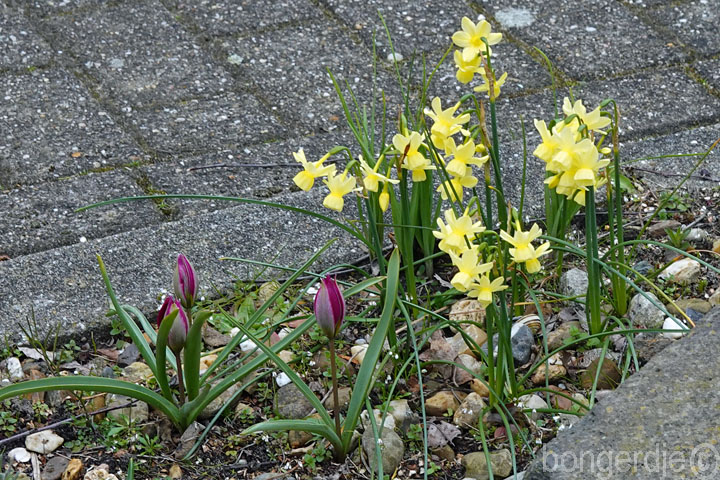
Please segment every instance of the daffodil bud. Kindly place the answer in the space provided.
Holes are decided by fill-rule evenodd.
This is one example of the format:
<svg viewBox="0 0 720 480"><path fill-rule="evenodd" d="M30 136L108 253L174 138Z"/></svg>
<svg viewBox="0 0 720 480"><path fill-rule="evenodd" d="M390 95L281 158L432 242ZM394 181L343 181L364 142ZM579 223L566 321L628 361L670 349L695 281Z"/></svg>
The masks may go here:
<svg viewBox="0 0 720 480"><path fill-rule="evenodd" d="M327 276L321 280L321 286L316 295L314 301L314 310L317 322L321 329L330 340L334 339L341 326L345 316L345 300L334 278Z"/></svg>
<svg viewBox="0 0 720 480"><path fill-rule="evenodd" d="M165 299L158 314L157 322L159 327L164 319L177 311L173 324L169 332L167 342L168 346L175 354L179 354L185 345L189 328L189 323L184 311L179 301L168 295Z"/></svg>
<svg viewBox="0 0 720 480"><path fill-rule="evenodd" d="M191 308L197 296L198 285L196 279L195 272L189 261L185 255L179 254L177 261L177 265L174 273L173 282L174 291L175 295L182 305L187 309Z"/></svg>

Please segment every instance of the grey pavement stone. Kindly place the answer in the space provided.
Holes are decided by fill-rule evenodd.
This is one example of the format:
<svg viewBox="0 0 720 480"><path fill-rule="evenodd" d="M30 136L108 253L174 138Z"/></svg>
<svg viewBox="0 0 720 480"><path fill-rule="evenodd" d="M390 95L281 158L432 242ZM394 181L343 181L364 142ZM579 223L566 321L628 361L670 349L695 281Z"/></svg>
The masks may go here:
<svg viewBox="0 0 720 480"><path fill-rule="evenodd" d="M0 5L0 68L10 68L38 66L47 64L50 57L50 50L48 45L36 34L31 26L20 12Z"/></svg>
<svg viewBox="0 0 720 480"><path fill-rule="evenodd" d="M95 257L96 252L102 256L115 290L121 302L135 305L150 314L158 308L161 295L171 290L173 265L178 252L183 252L190 258L199 276L202 295L213 292L213 286L224 289L232 278L253 278L260 268L239 262L219 261L218 257L227 256L256 259L287 266L299 266L330 238L339 238L314 267L314 271L362 257L364 251L348 234L315 218L282 210L271 211L264 207L241 205L164 224L0 262L0 330L12 340L20 334L19 325L30 317L32 310L40 329L50 329L60 322L64 331L78 339L89 331L109 327L109 320L104 316L108 303ZM314 189L309 195L303 192L284 197L284 203L329 212L321 206L323 192ZM263 278L286 277L286 273L269 270L264 273ZM108 215L104 212L89 210L88 215Z"/></svg>
<svg viewBox="0 0 720 480"><path fill-rule="evenodd" d="M601 479L632 479L645 480L687 478L709 480L717 478L718 464L717 442L719 438L720 417L707 413L715 410L720 401L720 393L716 381L720 358L712 353L720 349L720 308L714 308L688 337L675 342L651 359L645 366L599 403L579 422L545 446L528 469L525 478L530 480Z"/></svg>
<svg viewBox="0 0 720 480"><path fill-rule="evenodd" d="M460 29L460 23L463 15L474 19L477 15L462 0L423 0L412 2L404 0L322 0L348 27L359 32L369 49L372 50L372 38L375 33L375 44L381 58L387 59L391 52L385 29L378 14L378 10L382 14L391 36L394 50L407 58L415 52L422 53L446 49L452 44L451 37L454 32Z"/></svg>
<svg viewBox="0 0 720 480"><path fill-rule="evenodd" d="M323 12L308 0L281 0L273 1L271 5L264 2L246 2L211 0L199 0L195 1L179 0L169 0L165 2L178 12L187 20L195 24L204 32L211 35L233 34L237 33L245 35L250 31L266 29L289 23L295 23L319 19L323 18Z"/></svg>
<svg viewBox="0 0 720 480"><path fill-rule="evenodd" d="M0 194L0 231L5 232L0 241L0 252L13 258L58 247L77 243L159 223L164 220L163 215L149 202L123 204L118 207L104 207L96 212L91 211L75 213L76 208L112 198L142 195L142 191L126 173L116 171L75 177L59 181L23 187Z"/></svg>
<svg viewBox="0 0 720 480"><path fill-rule="evenodd" d="M717 91L720 91L720 59L714 59L716 60L699 61L693 65L702 78L713 88Z"/></svg>
<svg viewBox="0 0 720 480"><path fill-rule="evenodd" d="M333 133L256 145L210 154L148 165L134 169L130 175L146 178L154 189L170 194L197 194L253 198L271 201L277 196L299 190L291 179L302 169L291 153L303 149L309 161L315 161L324 155L332 148L339 145L352 146L350 134L341 135ZM166 203L172 207L176 216L186 216L234 206L234 203L221 201L168 199ZM332 157L326 164L338 160L344 165L347 157L343 154ZM204 168L200 167L220 164L227 167ZM315 188L322 184L318 181Z"/></svg>
<svg viewBox="0 0 720 480"><path fill-rule="evenodd" d="M131 138L127 136L73 75L64 70L56 69L45 70L39 69L30 74L0 74L0 80L3 84L0 113L0 188L9 188L16 184L23 184L72 175L94 168L101 168L131 162L140 151Z"/></svg>
<svg viewBox="0 0 720 480"><path fill-rule="evenodd" d="M214 65L209 56L188 35L159 1L123 2L116 6L66 15L53 16L43 21L41 25L56 45L62 45L75 56L78 63L88 74L99 82L98 91L124 109L140 107L149 104L164 104L190 98L205 97L221 93L230 88L233 82L230 74L219 66Z"/></svg>
<svg viewBox="0 0 720 480"><path fill-rule="evenodd" d="M302 134L321 130L330 131L345 124L341 105L327 71L329 68L342 85L347 80L353 88L360 103L368 103L372 90L372 56L364 46L355 42L342 30L325 21L307 26L290 27L235 40L227 40L223 45L228 55L237 55L242 59L238 68L260 87L260 93L283 120L299 127ZM388 109L394 111L399 102L392 96L394 81L389 79L389 74L381 69L378 72L378 87L390 93L391 97Z"/></svg>
<svg viewBox="0 0 720 480"><path fill-rule="evenodd" d="M704 56L710 56L720 53L720 35L719 31L720 21L720 2L716 0L697 0L688 2L676 2L650 12L651 19L670 30L685 44L693 50Z"/></svg>
<svg viewBox="0 0 720 480"><path fill-rule="evenodd" d="M195 153L234 148L238 145L249 144L275 139L283 134L284 129L272 113L251 94L247 93L241 94L229 91L224 94L208 98L196 99L165 106L161 105L125 112L125 120L137 129L151 147L167 153Z"/></svg>
<svg viewBox="0 0 720 480"><path fill-rule="evenodd" d="M497 19L506 18L519 15L519 9L527 20L517 26L509 25L505 28L509 33L546 53L555 66L575 80L591 80L634 71L638 69L678 63L687 57L679 48L668 46L665 38L641 22L639 18L619 2L608 0L590 0L582 2L581 9L576 4L559 0L539 2L532 0L516 0L500 3L487 0L475 0L480 6Z"/></svg>
<svg viewBox="0 0 720 480"><path fill-rule="evenodd" d="M713 125L662 136L621 144L621 160L624 164L624 168L634 176L644 178L649 185L658 189L675 187L684 175L688 174L693 167L700 159L696 154L705 153L720 136L720 124ZM720 183L720 152L717 148L712 151L687 184L687 188L714 187ZM669 155L685 155L681 157L659 158L654 158Z"/></svg>

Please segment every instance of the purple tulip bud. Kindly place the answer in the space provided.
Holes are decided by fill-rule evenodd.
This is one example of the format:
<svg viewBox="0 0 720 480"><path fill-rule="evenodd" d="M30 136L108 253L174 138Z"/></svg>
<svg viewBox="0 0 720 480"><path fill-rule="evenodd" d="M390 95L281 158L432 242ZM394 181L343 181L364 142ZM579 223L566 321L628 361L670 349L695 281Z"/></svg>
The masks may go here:
<svg viewBox="0 0 720 480"><path fill-rule="evenodd" d="M179 254L177 261L177 266L174 273L173 281L174 293L177 298L186 309L191 309L197 295L198 286L196 280L195 272L193 268L185 255Z"/></svg>
<svg viewBox="0 0 720 480"><path fill-rule="evenodd" d="M332 340L338 332L341 326L345 316L345 301L335 279L327 276L321 280L321 286L316 295L314 301L314 310L317 323L328 338Z"/></svg>
<svg viewBox="0 0 720 480"><path fill-rule="evenodd" d="M177 315L174 320L169 332L167 343L172 351L177 354L184 348L189 328L189 323L186 315L179 301L174 299L170 294L165 299L158 314L158 327L166 317L177 311Z"/></svg>

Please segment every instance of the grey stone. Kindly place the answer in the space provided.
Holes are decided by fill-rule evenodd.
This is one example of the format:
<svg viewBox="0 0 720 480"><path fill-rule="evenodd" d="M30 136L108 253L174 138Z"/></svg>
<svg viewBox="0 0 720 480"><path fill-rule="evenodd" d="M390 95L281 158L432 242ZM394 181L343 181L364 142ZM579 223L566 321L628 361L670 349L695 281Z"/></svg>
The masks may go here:
<svg viewBox="0 0 720 480"><path fill-rule="evenodd" d="M116 420L121 420L123 416L128 418L130 421L139 423L148 420L149 408L147 403L141 401L137 401L131 405L112 410L107 413L108 417L112 418ZM127 404L134 400L130 397L117 394L108 394L106 400L106 407L111 408Z"/></svg>
<svg viewBox="0 0 720 480"><path fill-rule="evenodd" d="M720 37L718 33L718 25L720 25L720 10L716 2L705 0L696 0L679 4L670 5L648 12L652 20L677 36L684 45L704 56L712 56L720 52Z"/></svg>
<svg viewBox="0 0 720 480"><path fill-rule="evenodd" d="M140 354L138 349L133 343L129 343L118 356L117 364L121 367L126 367L140 359Z"/></svg>
<svg viewBox="0 0 720 480"><path fill-rule="evenodd" d="M271 9L261 2L219 2L215 0L202 0L194 1L170 0L165 4L169 4L179 12L186 21L196 25L204 32L211 35L220 35L240 33L246 35L250 32L267 29L285 24L312 21L322 19L324 13L309 0L281 0L274 2Z"/></svg>
<svg viewBox="0 0 720 480"><path fill-rule="evenodd" d="M150 104L164 104L222 93L232 85L232 79L228 72L213 63L212 59L191 39L158 0L150 0L142 2L122 2L118 5L68 15L52 16L41 23L45 31L54 38L55 42L73 53L88 75L97 80L99 92L119 103L122 109L131 108L135 109Z"/></svg>
<svg viewBox="0 0 720 480"><path fill-rule="evenodd" d="M25 447L28 451L43 454L51 453L61 446L64 442L64 439L52 430L46 430L28 435L25 439Z"/></svg>
<svg viewBox="0 0 720 480"><path fill-rule="evenodd" d="M574 304L584 309L585 296L587 292L588 284L588 277L587 272L576 268L574 268L563 273L560 279L560 292L563 296L572 297L578 297L571 301Z"/></svg>
<svg viewBox="0 0 720 480"><path fill-rule="evenodd" d="M291 383L278 389L275 396L275 408L278 415L284 418L291 419L300 419L305 417L310 414L312 407L309 401L300 391L295 384Z"/></svg>
<svg viewBox="0 0 720 480"><path fill-rule="evenodd" d="M516 366L524 365L529 360L534 343L534 336L531 329L527 325L521 324L514 324L511 330L511 346L513 358ZM493 338L494 352L497 355L498 349L499 334L495 334ZM481 345L482 352L488 353L488 344Z"/></svg>
<svg viewBox="0 0 720 480"><path fill-rule="evenodd" d="M197 422L193 422L183 433L176 449L173 453L174 459L182 459L192 448L201 434L205 427L201 424Z"/></svg>
<svg viewBox="0 0 720 480"><path fill-rule="evenodd" d="M603 0L585 3L581 12L568 3L558 1L536 2L529 0L515 0L498 4L485 0L477 2L492 15L503 17L510 8L529 10L527 17L536 19L506 29L510 34L543 51L561 72L565 72L576 81L607 77L643 68L671 64L683 60L686 56L678 46L668 46L665 38L641 22L639 18L619 3ZM642 43L642 50L636 47Z"/></svg>
<svg viewBox="0 0 720 480"><path fill-rule="evenodd" d="M668 346L674 342L672 340L658 333L640 333L634 337L633 343L639 363L642 365L646 364L649 360Z"/></svg>
<svg viewBox="0 0 720 480"><path fill-rule="evenodd" d="M653 292L645 292L645 294L638 293L634 295L630 302L628 313L628 317L634 326L641 326L652 329L661 327L665 317L664 312L657 306L662 306L662 303Z"/></svg>
<svg viewBox="0 0 720 480"><path fill-rule="evenodd" d="M68 458L56 456L49 459L42 471L41 478L43 480L59 480L61 477L70 460Z"/></svg>
<svg viewBox="0 0 720 480"><path fill-rule="evenodd" d="M465 469L465 475L478 480L488 480L490 477L487 459L483 451L467 453L463 458L461 463ZM510 451L506 449L503 449L498 451L490 453L490 467L493 472L493 477L504 478L510 475L513 470L513 463Z"/></svg>
<svg viewBox="0 0 720 480"><path fill-rule="evenodd" d="M472 429L477 427L478 422L486 406L484 401L481 396L474 392L470 392L462 402L458 408L454 413L453 418L453 423L462 428L468 428Z"/></svg>
<svg viewBox="0 0 720 480"><path fill-rule="evenodd" d="M10 381L14 382L18 382L23 380L25 376L20 360L16 357L9 357L6 361L6 366L8 374Z"/></svg>
<svg viewBox="0 0 720 480"><path fill-rule="evenodd" d="M406 433L411 425L419 421L419 415L418 415L410 409L407 399L401 399L399 400L393 400L389 402L388 414L394 418L397 427L401 432Z"/></svg>
<svg viewBox="0 0 720 480"><path fill-rule="evenodd" d="M650 360L644 368L630 377L571 429L562 432L539 453L528 469L528 478L537 479L569 480L577 478L577 464L572 465L573 459L596 457L602 452L603 457L618 459L611 467L596 471L584 470L581 477L586 480L635 478L647 480L657 478L663 461L669 462L669 453L674 451L672 478L678 478L683 476L710 479L716 477L710 462L711 470L698 470L698 458L711 459L715 452L707 433L720 428L720 419L706 413L720 402L720 394L714 382L720 363L718 356L706 354L720 349L720 308L715 307L708 315L706 321L693 330L688 337L675 342Z"/></svg>
<svg viewBox="0 0 720 480"><path fill-rule="evenodd" d="M240 388L240 383L234 384L229 388L224 391L206 406L200 414L198 418L201 420L206 420L214 417L221 408L224 409L224 413L227 414L231 412L235 404L239 402L240 398L236 396L231 403L230 401L233 396Z"/></svg>
<svg viewBox="0 0 720 480"><path fill-rule="evenodd" d="M123 164L136 160L140 151L133 141L92 97L82 84L65 70L49 69L18 75L0 74L0 80L3 84L4 99L0 122L3 126L3 135L0 139L0 189L8 189L15 185L59 178L84 172L95 168L100 169Z"/></svg>
<svg viewBox="0 0 720 480"><path fill-rule="evenodd" d="M392 476L402 460L404 453L404 445L400 436L391 429L387 428L383 428L379 439L374 438L373 429L367 428L362 437L362 447L372 471L377 472L378 463L376 456L377 445L380 444L380 449L382 461L383 473Z"/></svg>
<svg viewBox="0 0 720 480"><path fill-rule="evenodd" d="M103 237L163 222L163 216L150 201L101 208L94 212L74 212L80 207L111 198L144 195L143 190L123 172L107 172L99 174L93 174L36 185L30 185L0 193L0 208L4 213L0 219L0 231L7 232L0 247L0 253L16 257Z"/></svg>
<svg viewBox="0 0 720 480"><path fill-rule="evenodd" d="M659 277L671 283L686 285L691 283L698 279L701 272L701 265L698 261L688 258L683 258L672 263L660 273Z"/></svg>

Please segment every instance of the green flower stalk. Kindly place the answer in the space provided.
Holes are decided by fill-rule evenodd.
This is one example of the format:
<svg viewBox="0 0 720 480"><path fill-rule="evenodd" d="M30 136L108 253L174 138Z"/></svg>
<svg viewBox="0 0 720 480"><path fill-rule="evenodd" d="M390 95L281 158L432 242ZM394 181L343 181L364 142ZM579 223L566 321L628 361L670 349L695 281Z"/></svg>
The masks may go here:
<svg viewBox="0 0 720 480"><path fill-rule="evenodd" d="M341 429L339 411L338 384L337 375L335 345L335 337L342 325L345 315L346 307L344 298L335 279L327 276L321 280L321 286L315 297L313 306L317 323L323 332L329 338L331 373L333 389L334 413L336 432L339 437L341 436Z"/></svg>
<svg viewBox="0 0 720 480"><path fill-rule="evenodd" d="M182 365L180 354L185 346L187 339L189 327L189 322L180 302L169 294L165 299L159 311L157 320L158 328L166 320L172 323L167 336L167 345L174 354L176 358L180 403L185 404L185 394L183 378Z"/></svg>

